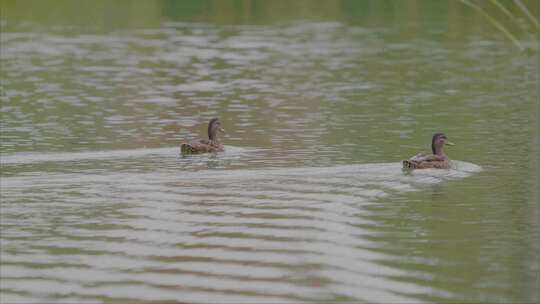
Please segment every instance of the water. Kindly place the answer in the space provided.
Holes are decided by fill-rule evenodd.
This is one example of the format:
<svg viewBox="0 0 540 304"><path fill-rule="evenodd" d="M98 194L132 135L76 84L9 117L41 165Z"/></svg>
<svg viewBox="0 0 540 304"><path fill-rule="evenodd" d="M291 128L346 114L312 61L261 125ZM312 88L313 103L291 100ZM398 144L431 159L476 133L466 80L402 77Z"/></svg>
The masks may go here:
<svg viewBox="0 0 540 304"><path fill-rule="evenodd" d="M279 1L259 6L246 0L240 8L227 1L132 3L125 15L123 5L98 1L86 7L84 16L68 1L51 10L59 17L51 20L37 3L23 9L12 2L3 3L0 62L1 112L1 256L0 279L1 302L135 302L139 301L232 302L364 301L369 302L539 302L540 238L538 108L539 92L538 38L524 33L519 39L530 50L522 53L497 30L463 7L450 3L391 4L391 10L374 2L334 2L323 8L302 1L284 12ZM457 146L446 149L453 162L452 170L401 171L399 160L429 149L430 135L443 130ZM207 120L218 116L226 130L224 154L179 156L179 142L204 136ZM97 18L104 7L116 18L110 22ZM398 17L406 7L408 19ZM426 15L413 15L419 7ZM459 24L472 24L466 31Z"/></svg>

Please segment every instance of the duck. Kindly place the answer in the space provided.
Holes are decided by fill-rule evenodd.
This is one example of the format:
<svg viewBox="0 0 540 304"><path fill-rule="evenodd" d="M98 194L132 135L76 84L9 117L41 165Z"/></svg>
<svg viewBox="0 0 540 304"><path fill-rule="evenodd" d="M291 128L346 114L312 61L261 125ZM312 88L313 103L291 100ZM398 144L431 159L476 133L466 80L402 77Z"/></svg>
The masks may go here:
<svg viewBox="0 0 540 304"><path fill-rule="evenodd" d="M184 155L192 154L211 153L221 152L224 151L224 147L221 143L218 138L218 133L225 133L225 130L221 126L221 124L218 118L212 118L208 124L208 139L201 139L192 141L188 143L181 143L181 153Z"/></svg>
<svg viewBox="0 0 540 304"><path fill-rule="evenodd" d="M432 155L427 155L420 153L414 156L407 160L402 161L404 169L425 169L429 168L444 169L451 169L449 157L448 159L443 150L444 145L453 146L454 144L448 140L447 136L443 133L435 133L432 138Z"/></svg>

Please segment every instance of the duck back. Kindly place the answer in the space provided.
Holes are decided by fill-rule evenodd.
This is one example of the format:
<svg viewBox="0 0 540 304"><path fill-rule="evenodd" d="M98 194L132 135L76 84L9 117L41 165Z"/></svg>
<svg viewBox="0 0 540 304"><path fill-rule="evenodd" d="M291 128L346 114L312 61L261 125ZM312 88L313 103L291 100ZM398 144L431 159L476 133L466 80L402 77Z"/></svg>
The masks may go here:
<svg viewBox="0 0 540 304"><path fill-rule="evenodd" d="M221 152L224 150L223 145L219 143L211 142L208 140L200 140L196 141L193 141L189 143L185 143L181 145L181 153L185 155L192 154L210 153L215 152Z"/></svg>

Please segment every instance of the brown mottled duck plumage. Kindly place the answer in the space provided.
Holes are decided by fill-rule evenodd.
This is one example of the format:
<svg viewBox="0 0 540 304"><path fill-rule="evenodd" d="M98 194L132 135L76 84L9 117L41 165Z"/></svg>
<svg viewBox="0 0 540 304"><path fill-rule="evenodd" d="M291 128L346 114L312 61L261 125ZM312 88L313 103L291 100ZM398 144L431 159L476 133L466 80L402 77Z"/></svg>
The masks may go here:
<svg viewBox="0 0 540 304"><path fill-rule="evenodd" d="M403 160L403 168L410 169L425 169L429 168L444 169L448 169L451 167L449 158L445 154L443 150L444 145L454 145L453 143L449 142L445 134L441 133L437 133L433 135L432 142L432 155L426 155L421 153L414 156L407 160Z"/></svg>
<svg viewBox="0 0 540 304"><path fill-rule="evenodd" d="M220 142L218 138L218 133L220 132L224 133L224 129L222 128L218 118L214 118L209 121L208 128L208 139L195 140L188 143L183 143L181 146L181 153L184 155L192 154L211 153L220 152L224 151L224 146Z"/></svg>

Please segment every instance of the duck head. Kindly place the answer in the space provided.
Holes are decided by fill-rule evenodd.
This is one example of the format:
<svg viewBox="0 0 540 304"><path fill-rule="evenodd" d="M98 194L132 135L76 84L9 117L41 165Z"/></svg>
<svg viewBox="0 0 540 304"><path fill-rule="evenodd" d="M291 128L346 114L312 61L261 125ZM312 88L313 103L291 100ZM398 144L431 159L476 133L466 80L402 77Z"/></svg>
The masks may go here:
<svg viewBox="0 0 540 304"><path fill-rule="evenodd" d="M218 132L225 133L225 131L221 126L220 122L219 122L218 118L214 118L210 120L208 126L208 136L210 141L216 141Z"/></svg>
<svg viewBox="0 0 540 304"><path fill-rule="evenodd" d="M433 135L432 142L432 151L434 155L444 155L443 149L444 145L448 145L450 146L454 145L452 142L448 141L447 136L443 133L436 133Z"/></svg>

